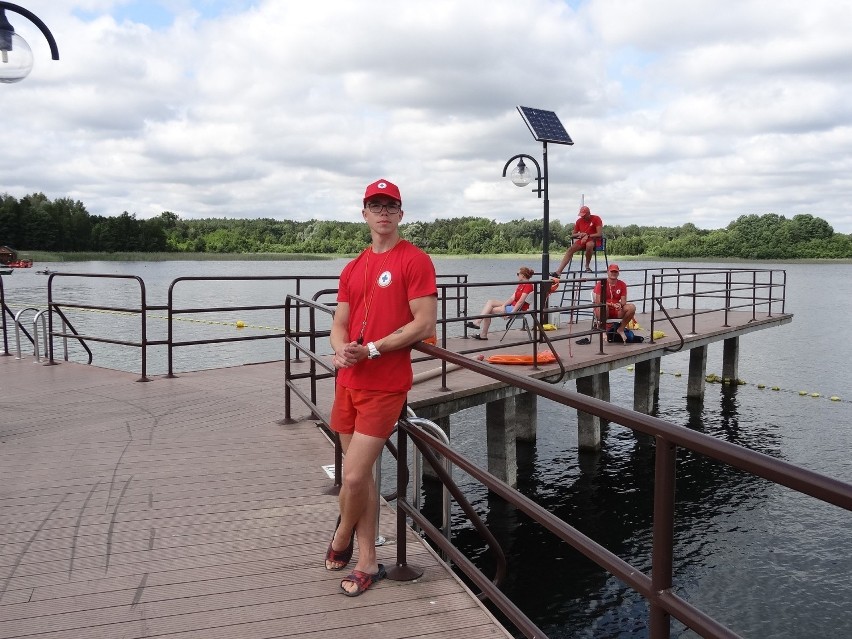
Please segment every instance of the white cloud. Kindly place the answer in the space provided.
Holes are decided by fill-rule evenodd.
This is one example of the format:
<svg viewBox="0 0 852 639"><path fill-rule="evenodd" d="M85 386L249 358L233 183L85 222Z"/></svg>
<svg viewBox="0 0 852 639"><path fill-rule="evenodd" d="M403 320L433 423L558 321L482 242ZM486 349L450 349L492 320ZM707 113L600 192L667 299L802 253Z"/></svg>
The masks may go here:
<svg viewBox="0 0 852 639"><path fill-rule="evenodd" d="M25 82L0 86L5 145L0 161L0 189L19 197L32 192L82 200L92 214L115 215L126 210L148 218L169 209L183 217L251 217L357 219L362 187L380 175L398 182L403 192L408 221L474 215L503 220L541 216L541 200L501 178L502 165L515 153L542 154L514 107L520 104L556 111L576 145L548 145L551 216L571 221L581 196L610 224L646 223L719 228L745 213L813 214L827 219L838 231L852 232L850 161L850 40L845 33L852 11L840 2L746 1L730 5L639 0L592 0L582 3L536 0L520 5L506 0L327 2L173 0L161 2L42 0L27 5L52 29L60 48L61 61L51 62L43 36L24 19L10 13L8 17L33 48L37 66Z"/></svg>

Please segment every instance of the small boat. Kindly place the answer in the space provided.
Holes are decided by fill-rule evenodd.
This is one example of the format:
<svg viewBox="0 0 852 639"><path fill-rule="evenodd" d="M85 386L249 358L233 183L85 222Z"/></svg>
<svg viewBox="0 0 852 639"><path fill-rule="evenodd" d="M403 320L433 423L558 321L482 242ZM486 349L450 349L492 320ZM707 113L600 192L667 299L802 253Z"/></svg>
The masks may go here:
<svg viewBox="0 0 852 639"><path fill-rule="evenodd" d="M14 269L10 268L0 268L0 275L11 275Z"/></svg>

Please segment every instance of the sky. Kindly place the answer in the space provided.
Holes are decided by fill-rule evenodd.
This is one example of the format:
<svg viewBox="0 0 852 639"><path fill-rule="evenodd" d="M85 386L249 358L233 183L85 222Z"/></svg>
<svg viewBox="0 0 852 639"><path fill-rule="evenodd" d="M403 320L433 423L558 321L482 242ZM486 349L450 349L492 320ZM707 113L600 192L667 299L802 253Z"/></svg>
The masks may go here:
<svg viewBox="0 0 852 639"><path fill-rule="evenodd" d="M19 198L34 192L81 201L92 216L131 213L144 220L170 210L182 218L247 218L359 220L364 187L378 177L400 185L406 222L476 215L499 221L542 218L543 204L530 187L518 188L502 175L504 164L519 153L543 162L544 150L516 111L519 105L555 112L575 144L547 144L550 219L573 223L582 201L607 224L723 228L743 214L813 215L827 220L837 232L852 233L852 3L835 0L743 0L736 2L665 0L428 0L313 0L15 0L44 20L58 42L60 60L52 62L45 37L24 17L7 11L8 20L34 51L35 67L23 82L0 85L0 191Z"/></svg>

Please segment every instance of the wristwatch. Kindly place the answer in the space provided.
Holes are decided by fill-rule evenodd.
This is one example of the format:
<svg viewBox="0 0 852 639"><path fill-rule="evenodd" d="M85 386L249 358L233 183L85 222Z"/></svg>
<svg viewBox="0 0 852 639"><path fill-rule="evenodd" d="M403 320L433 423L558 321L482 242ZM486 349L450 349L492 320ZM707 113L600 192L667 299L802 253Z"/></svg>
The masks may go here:
<svg viewBox="0 0 852 639"><path fill-rule="evenodd" d="M366 346L368 350L368 359L372 359L371 360L379 358L381 354L373 342L368 342Z"/></svg>

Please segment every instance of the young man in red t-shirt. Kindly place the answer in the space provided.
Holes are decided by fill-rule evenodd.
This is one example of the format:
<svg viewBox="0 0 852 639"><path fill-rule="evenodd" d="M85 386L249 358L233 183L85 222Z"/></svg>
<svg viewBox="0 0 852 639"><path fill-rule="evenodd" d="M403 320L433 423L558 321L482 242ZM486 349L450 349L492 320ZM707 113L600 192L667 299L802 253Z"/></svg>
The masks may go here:
<svg viewBox="0 0 852 639"><path fill-rule="evenodd" d="M557 270L550 274L554 277L560 277L566 266L570 264L572 257L577 251L585 250L585 272L592 272L591 261L595 247L601 245L603 234L603 223L600 217L592 215L588 206L582 206L579 211L571 238L573 242L566 252Z"/></svg>
<svg viewBox="0 0 852 639"><path fill-rule="evenodd" d="M402 411L413 379L410 354L410 345L435 335L437 312L437 293L435 269L428 255L399 236L398 226L404 214L399 189L388 180L379 180L366 187L361 214L371 230L372 245L342 270L330 337L334 365L337 370L335 397L330 420L331 428L339 433L344 455L342 488L339 495L340 517L325 558L326 570L341 570L350 562L356 536L360 553L355 569L341 581L340 587L347 596L358 596L386 574L377 562L375 547L378 500L372 473L373 466Z"/></svg>
<svg viewBox="0 0 852 639"><path fill-rule="evenodd" d="M622 319L616 329L625 344L629 343L624 329L635 316L636 308L634 304L627 302L627 285L619 279L619 268L617 264L610 264L607 271L606 290L606 301L607 319ZM595 303L600 304L603 298L601 282L598 281L593 290ZM600 309L596 308L595 313L600 321L599 314Z"/></svg>

